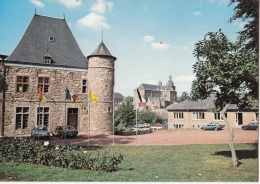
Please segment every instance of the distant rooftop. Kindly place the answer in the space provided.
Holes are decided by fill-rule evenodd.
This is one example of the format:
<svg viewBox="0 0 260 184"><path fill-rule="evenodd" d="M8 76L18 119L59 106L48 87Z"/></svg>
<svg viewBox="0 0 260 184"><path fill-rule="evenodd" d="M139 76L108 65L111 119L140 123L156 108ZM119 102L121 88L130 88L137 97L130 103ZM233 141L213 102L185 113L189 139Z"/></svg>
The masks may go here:
<svg viewBox="0 0 260 184"><path fill-rule="evenodd" d="M115 91L114 96L114 98L118 98L123 99L125 97L120 93L116 93Z"/></svg>
<svg viewBox="0 0 260 184"><path fill-rule="evenodd" d="M52 65L67 66L72 66L84 68L87 68L87 58L83 54L76 41L65 19L56 18L35 14L25 32L22 38L15 49L7 59L8 60L25 62L32 63L44 63L43 58L45 56L51 56L52 61L53 59Z"/></svg>
<svg viewBox="0 0 260 184"><path fill-rule="evenodd" d="M203 110L207 110L215 108L214 101L215 99L215 95L211 95L211 96L203 100L193 101L189 101L188 99L177 104L173 104L165 108L169 111L170 110ZM237 110L238 108L239 107L235 104L231 104L228 109L229 110ZM253 107L250 109L258 109L257 107Z"/></svg>

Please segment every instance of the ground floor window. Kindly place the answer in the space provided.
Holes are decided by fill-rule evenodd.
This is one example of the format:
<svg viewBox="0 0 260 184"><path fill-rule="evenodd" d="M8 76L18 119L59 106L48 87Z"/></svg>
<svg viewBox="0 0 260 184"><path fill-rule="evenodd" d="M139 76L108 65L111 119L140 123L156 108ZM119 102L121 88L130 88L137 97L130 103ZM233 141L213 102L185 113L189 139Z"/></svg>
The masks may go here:
<svg viewBox="0 0 260 184"><path fill-rule="evenodd" d="M194 112L193 115L193 120L204 120L205 118L204 112Z"/></svg>
<svg viewBox="0 0 260 184"><path fill-rule="evenodd" d="M174 119L183 119L184 115L183 117L183 112L174 112L173 120Z"/></svg>
<svg viewBox="0 0 260 184"><path fill-rule="evenodd" d="M39 108L38 106L37 111L37 125L44 125L48 127L49 123L49 116L50 116L49 114L50 110L49 112L49 107L41 107Z"/></svg>
<svg viewBox="0 0 260 184"><path fill-rule="evenodd" d="M219 120L223 121L223 118L219 112L215 112L214 115L214 120ZM227 118L227 113L225 113L225 117Z"/></svg>
<svg viewBox="0 0 260 184"><path fill-rule="evenodd" d="M15 125L15 129L24 129L28 128L29 120L29 107L16 107L16 116Z"/></svg>

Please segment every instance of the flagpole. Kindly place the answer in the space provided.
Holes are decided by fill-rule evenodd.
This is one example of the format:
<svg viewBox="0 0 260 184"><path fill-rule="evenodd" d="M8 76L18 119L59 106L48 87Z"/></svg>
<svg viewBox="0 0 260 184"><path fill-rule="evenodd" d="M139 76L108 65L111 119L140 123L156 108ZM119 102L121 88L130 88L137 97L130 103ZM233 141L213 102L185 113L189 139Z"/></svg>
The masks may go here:
<svg viewBox="0 0 260 184"><path fill-rule="evenodd" d="M138 104L137 102L136 111L136 147L137 145L137 132L138 128L137 123L137 112Z"/></svg>
<svg viewBox="0 0 260 184"><path fill-rule="evenodd" d="M90 139L89 141L90 137L90 87L89 89L88 101L88 105L89 119L88 117L89 122L87 123L89 123L88 134L88 147L90 143ZM89 85L88 86L89 88Z"/></svg>
<svg viewBox="0 0 260 184"><path fill-rule="evenodd" d="M38 117L39 120L38 122L40 125L40 105L41 101L39 99L39 113L38 111L39 115L39 119ZM39 128L37 126L38 132L38 142L39 140Z"/></svg>
<svg viewBox="0 0 260 184"><path fill-rule="evenodd" d="M113 119L113 146L114 144L114 84L113 87L113 115L112 113Z"/></svg>
<svg viewBox="0 0 260 184"><path fill-rule="evenodd" d="M66 109L66 105L67 91L67 85L65 88L65 118L64 123L65 121L64 126L66 126L66 115L67 117ZM65 136L64 134L65 138L64 140L64 144L65 146L66 138L66 131L64 132Z"/></svg>

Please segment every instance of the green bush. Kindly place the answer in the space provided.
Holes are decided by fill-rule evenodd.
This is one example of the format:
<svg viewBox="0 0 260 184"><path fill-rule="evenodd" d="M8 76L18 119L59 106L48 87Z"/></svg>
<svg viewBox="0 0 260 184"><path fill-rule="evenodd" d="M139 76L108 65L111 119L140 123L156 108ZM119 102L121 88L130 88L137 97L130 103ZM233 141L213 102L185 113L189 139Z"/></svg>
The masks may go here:
<svg viewBox="0 0 260 184"><path fill-rule="evenodd" d="M32 139L28 141L24 138L4 139L0 138L0 162L8 161L15 162L23 162L28 163L39 164L47 166L51 166L67 168L78 169L87 169L97 171L97 170L114 171L118 169L118 164L123 161L123 157L122 153L117 156L111 155L110 150L101 150L99 149L93 153L90 152L76 146L71 145L71 146L58 145L54 146L49 145L47 146L40 145L36 143Z"/></svg>
<svg viewBox="0 0 260 184"><path fill-rule="evenodd" d="M116 135L123 134L121 133L128 130L125 126L125 124L121 123L116 126L115 127L114 131Z"/></svg>

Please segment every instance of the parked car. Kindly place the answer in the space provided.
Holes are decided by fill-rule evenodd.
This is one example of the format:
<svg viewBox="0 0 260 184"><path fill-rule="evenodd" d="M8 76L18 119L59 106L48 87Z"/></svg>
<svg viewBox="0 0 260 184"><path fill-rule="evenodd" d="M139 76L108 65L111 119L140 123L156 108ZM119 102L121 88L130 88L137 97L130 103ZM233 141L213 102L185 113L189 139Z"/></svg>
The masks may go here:
<svg viewBox="0 0 260 184"><path fill-rule="evenodd" d="M55 130L51 133L53 133L53 136L57 136L63 138L65 138L66 135L66 138L71 137L76 137L77 133L78 135L78 130L76 130L73 126L67 125L69 126L57 126Z"/></svg>
<svg viewBox="0 0 260 184"><path fill-rule="evenodd" d="M128 129L130 130L134 128L132 125L128 125L127 128Z"/></svg>
<svg viewBox="0 0 260 184"><path fill-rule="evenodd" d="M161 124L159 123L155 123L154 126L161 127Z"/></svg>
<svg viewBox="0 0 260 184"><path fill-rule="evenodd" d="M258 130L258 122L252 122L247 125L242 126L241 128L244 130Z"/></svg>
<svg viewBox="0 0 260 184"><path fill-rule="evenodd" d="M215 131L223 129L225 126L226 125L222 125L218 123L213 122L211 123L210 123L207 125L202 126L201 129L206 130L215 130Z"/></svg>
<svg viewBox="0 0 260 184"><path fill-rule="evenodd" d="M144 124L136 124L138 125L134 125L134 127L139 128L144 128Z"/></svg>
<svg viewBox="0 0 260 184"><path fill-rule="evenodd" d="M31 137L36 139L37 138L47 138L47 140L50 136L50 131L48 131L47 126L34 126L34 127L31 131Z"/></svg>
<svg viewBox="0 0 260 184"><path fill-rule="evenodd" d="M161 127L165 128L163 129L168 129L168 123L165 122L161 124Z"/></svg>
<svg viewBox="0 0 260 184"><path fill-rule="evenodd" d="M165 122L161 124L161 127L165 127L168 126L168 123Z"/></svg>
<svg viewBox="0 0 260 184"><path fill-rule="evenodd" d="M144 123L143 126L144 124L144 128L149 128L150 126L150 124L148 123Z"/></svg>

